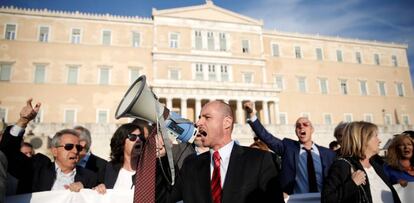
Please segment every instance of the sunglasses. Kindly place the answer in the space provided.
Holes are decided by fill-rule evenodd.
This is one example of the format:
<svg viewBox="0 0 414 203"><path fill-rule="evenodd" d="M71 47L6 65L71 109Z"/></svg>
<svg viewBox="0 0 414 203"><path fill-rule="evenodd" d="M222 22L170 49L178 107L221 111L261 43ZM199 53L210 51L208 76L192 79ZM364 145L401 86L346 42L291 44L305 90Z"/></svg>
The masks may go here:
<svg viewBox="0 0 414 203"><path fill-rule="evenodd" d="M133 142L137 140L138 137L141 142L145 142L145 138L143 134L137 134L139 135L135 134L128 134L128 139Z"/></svg>
<svg viewBox="0 0 414 203"><path fill-rule="evenodd" d="M71 151L75 146L78 153L79 152L83 150L83 149L82 145L78 144L74 145L76 144L66 144L64 145L56 146L57 148L62 147L66 150L69 151Z"/></svg>

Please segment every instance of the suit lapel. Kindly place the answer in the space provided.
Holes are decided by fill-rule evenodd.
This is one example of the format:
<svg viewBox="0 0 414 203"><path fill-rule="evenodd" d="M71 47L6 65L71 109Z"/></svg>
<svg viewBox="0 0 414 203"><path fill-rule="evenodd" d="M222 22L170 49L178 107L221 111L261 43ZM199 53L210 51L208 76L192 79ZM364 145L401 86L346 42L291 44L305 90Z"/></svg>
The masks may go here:
<svg viewBox="0 0 414 203"><path fill-rule="evenodd" d="M201 194L200 194L202 198L208 201L206 202L212 202L211 186L210 169L211 158L210 157L210 152L206 152L198 156L200 156L200 165L196 168L193 170L199 170L200 177L198 178L196 177L200 183L201 184L197 184L201 187L200 190L199 190Z"/></svg>
<svg viewBox="0 0 414 203"><path fill-rule="evenodd" d="M53 164L50 164L46 172L45 171L45 176L46 177L40 178L44 180L45 187L49 189L47 190L51 190L56 179L56 171L54 162L50 162Z"/></svg>
<svg viewBox="0 0 414 203"><path fill-rule="evenodd" d="M228 166L226 175L223 187L222 200L222 202L227 202L226 199L230 194L226 191L229 191L231 186L236 186L241 185L240 181L242 176L239 163L242 163L241 159L243 155L243 148L239 146L236 144L234 144L233 147L230 157L229 165Z"/></svg>

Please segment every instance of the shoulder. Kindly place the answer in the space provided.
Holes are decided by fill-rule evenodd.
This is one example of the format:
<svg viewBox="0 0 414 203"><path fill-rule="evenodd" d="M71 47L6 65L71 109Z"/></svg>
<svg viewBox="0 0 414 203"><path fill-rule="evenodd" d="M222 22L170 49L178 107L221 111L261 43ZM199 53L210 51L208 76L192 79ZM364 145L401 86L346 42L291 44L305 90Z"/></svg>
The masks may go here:
<svg viewBox="0 0 414 203"><path fill-rule="evenodd" d="M318 145L316 145L318 149L319 150L321 155L327 155L331 157L331 158L335 158L336 156L336 152L335 152L332 150L328 148Z"/></svg>
<svg viewBox="0 0 414 203"><path fill-rule="evenodd" d="M100 157L93 154L91 154L90 159L92 159L96 160L97 163L102 164L107 164L108 162L104 159Z"/></svg>

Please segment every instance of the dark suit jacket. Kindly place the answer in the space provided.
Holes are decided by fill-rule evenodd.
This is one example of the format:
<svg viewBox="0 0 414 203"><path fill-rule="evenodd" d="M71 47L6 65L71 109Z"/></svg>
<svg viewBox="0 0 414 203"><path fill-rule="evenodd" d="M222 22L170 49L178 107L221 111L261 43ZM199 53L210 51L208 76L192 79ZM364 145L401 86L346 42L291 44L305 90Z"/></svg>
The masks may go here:
<svg viewBox="0 0 414 203"><path fill-rule="evenodd" d="M108 162L105 160L91 153L91 154L86 164L85 168L90 170L96 173L96 175L97 173L98 183L104 183L105 173L106 166Z"/></svg>
<svg viewBox="0 0 414 203"><path fill-rule="evenodd" d="M326 203L341 203L356 202L360 202L360 195L358 195L358 187L351 178L351 166L343 160L336 160L332 165L329 171L329 174L325 181L322 193L321 194L321 202ZM385 183L391 190L394 199L394 203L401 203L397 193L386 175L383 170L383 166L377 163L376 159L371 157L370 162L377 174ZM346 158L353 166L355 171L360 170L364 171L363 167L359 160L355 158L348 157ZM371 186L367 178L367 184L363 185L364 191L365 191L370 202L372 202L372 198L370 190L370 187L375 187L375 185Z"/></svg>
<svg viewBox="0 0 414 203"><path fill-rule="evenodd" d="M282 193L278 186L277 179L277 170L274 162L271 153L252 148L244 147L234 144L231 154L228 168L223 187L222 198L222 203L265 202L284 202ZM209 151L199 155L194 154L187 157L177 177L176 182L170 194L170 198L167 202L175 202L182 200L186 203L212 203L211 191L210 164L211 160Z"/></svg>
<svg viewBox="0 0 414 203"><path fill-rule="evenodd" d="M280 174L280 182L282 190L288 194L292 194L295 184L296 173L299 154L300 149L300 145L299 141L292 140L287 138L281 140L275 137L266 130L259 120L255 120L254 122L249 122L249 124L252 128L255 133L262 141L266 143L271 150L282 157L282 168ZM336 157L336 153L329 149L321 146L316 145L319 151L320 156L322 165L323 175L326 178L330 166Z"/></svg>
<svg viewBox="0 0 414 203"><path fill-rule="evenodd" d="M56 178L55 164L46 156L40 153L38 153L31 158L28 157L20 152L20 144L24 133L16 137L10 134L10 130L12 126L8 126L3 134L3 138L0 143L0 148L5 154L9 162L8 172L19 180L19 184L17 190L17 194L45 191L50 191ZM75 182L81 181L85 188L91 188L97 185L97 178L95 173L81 167L76 168Z"/></svg>

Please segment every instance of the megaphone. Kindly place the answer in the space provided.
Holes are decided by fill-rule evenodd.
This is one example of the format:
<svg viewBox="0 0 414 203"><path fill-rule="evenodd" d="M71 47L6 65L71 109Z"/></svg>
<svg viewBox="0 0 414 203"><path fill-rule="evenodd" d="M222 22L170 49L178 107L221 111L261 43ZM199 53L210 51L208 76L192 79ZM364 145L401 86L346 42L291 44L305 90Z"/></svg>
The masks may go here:
<svg viewBox="0 0 414 203"><path fill-rule="evenodd" d="M196 137L197 131L194 125L190 120L183 118L178 114L171 111L159 102L156 96L146 84L146 78L144 74L134 81L125 94L118 107L115 114L116 119L124 117L132 117L137 118L144 119L153 123L158 123L157 121L162 117L165 121L165 126L160 126L166 128L169 134L182 142L188 142L192 143Z"/></svg>

